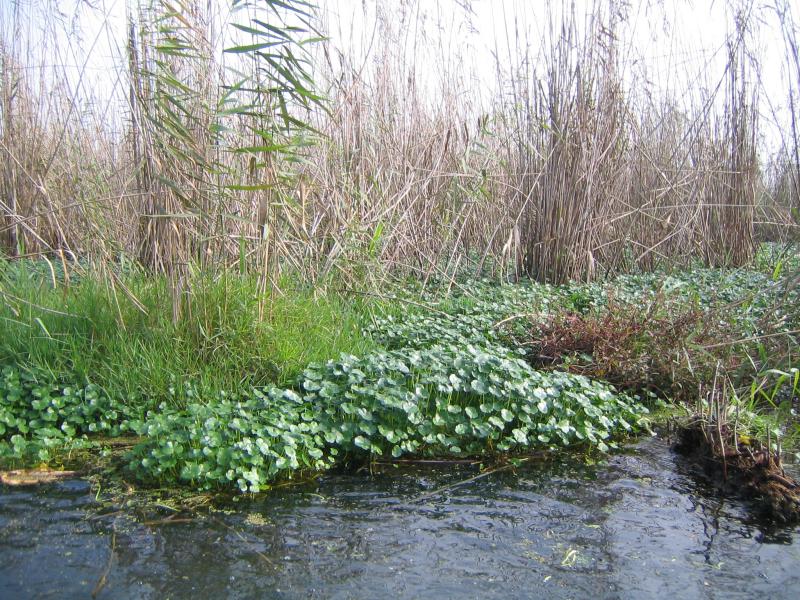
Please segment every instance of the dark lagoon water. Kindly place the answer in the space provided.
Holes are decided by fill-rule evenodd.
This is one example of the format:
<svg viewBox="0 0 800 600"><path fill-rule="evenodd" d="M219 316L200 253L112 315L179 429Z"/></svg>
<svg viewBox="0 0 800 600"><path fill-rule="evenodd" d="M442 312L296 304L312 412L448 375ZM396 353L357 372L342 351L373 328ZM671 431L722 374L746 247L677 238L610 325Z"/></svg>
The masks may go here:
<svg viewBox="0 0 800 600"><path fill-rule="evenodd" d="M752 520L743 502L713 496L662 440L643 440L594 466L570 459L539 461L465 482L479 472L470 465L428 465L388 470L378 474L330 474L316 482L230 505L229 510L205 511L189 522L146 525L123 511L103 516L87 483L78 480L27 490L0 488L0 598L109 598L282 598L394 599L425 598L800 598L800 528L769 528Z"/></svg>

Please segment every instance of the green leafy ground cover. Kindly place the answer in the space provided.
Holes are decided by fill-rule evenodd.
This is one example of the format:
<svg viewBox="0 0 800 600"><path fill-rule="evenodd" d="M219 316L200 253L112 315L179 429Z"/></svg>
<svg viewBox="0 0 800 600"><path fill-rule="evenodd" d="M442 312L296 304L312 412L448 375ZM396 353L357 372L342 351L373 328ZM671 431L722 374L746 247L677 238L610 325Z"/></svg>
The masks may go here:
<svg viewBox="0 0 800 600"><path fill-rule="evenodd" d="M695 269L681 273L627 275L609 283L555 287L530 283L504 284L478 279L446 296L407 290L414 302L354 302L335 295L315 297L308 291L287 292L276 306L280 316L262 324L255 316L254 283L243 279L209 280L195 306L204 307L175 325L165 314L163 284L134 273L124 276L127 287L149 309L146 314L90 276L68 285L16 263L4 279L5 306L0 324L0 356L4 365L0 385L0 458L6 465L60 460L64 450L91 446L96 435L136 434L141 440L125 457L126 468L142 481L207 489L233 488L254 492L301 473L316 472L349 460L362 462L376 456L472 456L578 446L608 450L616 436L638 429L647 410L636 396L580 374L533 368L527 343L531 325L564 313L600 313L621 298L639 306L665 297L667 305L709 307L735 302L736 334L751 336L778 313L785 331L796 329L797 319L784 298L797 292L787 284L789 269L778 269L766 258L760 269L733 271Z"/></svg>

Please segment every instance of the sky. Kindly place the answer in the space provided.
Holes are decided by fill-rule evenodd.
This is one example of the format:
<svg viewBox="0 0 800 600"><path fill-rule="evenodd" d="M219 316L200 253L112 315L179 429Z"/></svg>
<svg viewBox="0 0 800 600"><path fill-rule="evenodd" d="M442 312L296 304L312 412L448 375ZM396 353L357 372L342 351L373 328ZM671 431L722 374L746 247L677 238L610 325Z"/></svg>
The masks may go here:
<svg viewBox="0 0 800 600"><path fill-rule="evenodd" d="M744 7L750 11L751 27L746 38L751 57L760 78L758 82L762 151L769 154L779 146L789 118L787 94L788 84L784 42L772 0L633 0L619 3L621 10L617 33L620 45L619 55L623 76L631 89L636 89L637 82L648 81L652 89L668 97L689 103L705 98L724 81L728 59L727 42L737 35L734 25L734 9ZM579 24L599 4L607 8L611 3L591 0L423 0L411 4L404 16L408 34L402 39L407 64L412 65L417 76L435 81L445 73L460 69L474 85L471 94L482 95L485 102L498 92L496 73L498 64L507 71L526 51L536 55L547 36L552 21L559 22L562 11L574 11ZM376 45L373 35L376 3L353 0L326 0L322 2L334 44L358 54L365 54ZM790 0L796 25L800 24L800 0ZM402 2L385 0L382 5L398 6ZM723 94L718 94L717 103L723 102Z"/></svg>
<svg viewBox="0 0 800 600"><path fill-rule="evenodd" d="M487 103L498 91L496 71L518 64L523 53L537 54L551 22L564 10L574 10L580 23L596 2L591 0L317 0L331 46L357 63L370 64L384 48L380 35L393 31L406 74L413 73L423 87L434 93L442 78L457 76L476 103ZM618 34L623 75L630 83L647 79L659 92L682 100L713 89L724 75L727 62L726 40L733 34L731 0L633 0L622 4ZM131 10L132 0L0 0L0 27L4 39L15 39L24 46L31 39L29 65L55 63L72 83L78 81L82 94L93 96L116 114L124 100L123 78L126 11ZM785 49L771 0L736 1L738 5L751 7L753 26L747 41L761 73L759 109L762 115L762 144L767 150L780 142L780 133L788 119ZM223 20L228 16L227 4L219 0L202 0L214 4ZM800 17L800 0L790 0L797 21ZM220 48L231 40L219 39Z"/></svg>

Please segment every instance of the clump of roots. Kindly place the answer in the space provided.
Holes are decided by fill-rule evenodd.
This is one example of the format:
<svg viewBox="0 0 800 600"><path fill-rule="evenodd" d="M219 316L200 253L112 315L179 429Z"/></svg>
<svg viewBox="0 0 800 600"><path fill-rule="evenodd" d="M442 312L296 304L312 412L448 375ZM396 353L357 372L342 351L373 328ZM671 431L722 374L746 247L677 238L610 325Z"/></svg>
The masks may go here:
<svg viewBox="0 0 800 600"><path fill-rule="evenodd" d="M702 469L703 474L727 493L731 493L751 500L756 513L761 517L780 523L800 523L800 485L784 471L781 461L780 450L773 450L769 441L765 444L743 435L737 435L735 425L726 420L724 410L711 415L698 414L678 428L678 438L674 448Z"/></svg>

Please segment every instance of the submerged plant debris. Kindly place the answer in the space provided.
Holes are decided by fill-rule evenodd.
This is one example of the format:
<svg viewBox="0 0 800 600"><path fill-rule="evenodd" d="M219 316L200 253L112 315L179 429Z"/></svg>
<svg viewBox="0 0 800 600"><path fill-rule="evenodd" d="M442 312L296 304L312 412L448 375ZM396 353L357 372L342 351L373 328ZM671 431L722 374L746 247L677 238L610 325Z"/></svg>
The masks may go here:
<svg viewBox="0 0 800 600"><path fill-rule="evenodd" d="M690 458L701 470L702 475L709 479L726 493L745 497L754 501L755 511L766 519L783 523L800 523L800 485L782 468L780 457L759 442L754 444L749 440L738 441L731 436L726 440L719 427L699 420L693 420L679 430L675 449Z"/></svg>

